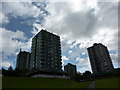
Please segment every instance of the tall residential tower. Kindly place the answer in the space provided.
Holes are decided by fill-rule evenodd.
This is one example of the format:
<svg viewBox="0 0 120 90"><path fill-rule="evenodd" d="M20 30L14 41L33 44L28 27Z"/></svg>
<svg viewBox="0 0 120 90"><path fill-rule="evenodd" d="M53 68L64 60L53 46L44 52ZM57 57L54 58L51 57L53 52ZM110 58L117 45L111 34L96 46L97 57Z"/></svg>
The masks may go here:
<svg viewBox="0 0 120 90"><path fill-rule="evenodd" d="M89 56L92 69L93 73L106 72L113 71L114 70L112 62L108 51L107 47L103 45L100 43L97 43L93 44L93 46L88 48L87 48Z"/></svg>
<svg viewBox="0 0 120 90"><path fill-rule="evenodd" d="M62 71L62 64L61 60L62 62L61 55L61 50L60 37L56 35L54 35L54 34L44 30L41 30L37 35L36 34L32 40L31 56L30 65L30 70L40 70L52 72L58 72Z"/></svg>

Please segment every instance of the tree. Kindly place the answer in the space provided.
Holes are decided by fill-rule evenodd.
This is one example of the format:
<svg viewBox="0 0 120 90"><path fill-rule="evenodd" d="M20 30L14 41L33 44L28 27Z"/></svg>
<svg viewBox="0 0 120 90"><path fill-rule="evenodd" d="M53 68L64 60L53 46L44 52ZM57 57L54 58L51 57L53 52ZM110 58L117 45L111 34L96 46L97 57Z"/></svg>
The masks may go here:
<svg viewBox="0 0 120 90"><path fill-rule="evenodd" d="M85 71L85 73L83 73L83 77L84 76L86 80L90 80L92 76L92 73L89 71Z"/></svg>
<svg viewBox="0 0 120 90"><path fill-rule="evenodd" d="M76 73L72 78L74 80L78 82L80 81L80 78L81 74L80 73Z"/></svg>
<svg viewBox="0 0 120 90"><path fill-rule="evenodd" d="M11 64L10 67L9 66L8 71L12 71L13 70Z"/></svg>
<svg viewBox="0 0 120 90"><path fill-rule="evenodd" d="M89 71L85 71L85 73L82 73L86 76L91 76L91 72Z"/></svg>

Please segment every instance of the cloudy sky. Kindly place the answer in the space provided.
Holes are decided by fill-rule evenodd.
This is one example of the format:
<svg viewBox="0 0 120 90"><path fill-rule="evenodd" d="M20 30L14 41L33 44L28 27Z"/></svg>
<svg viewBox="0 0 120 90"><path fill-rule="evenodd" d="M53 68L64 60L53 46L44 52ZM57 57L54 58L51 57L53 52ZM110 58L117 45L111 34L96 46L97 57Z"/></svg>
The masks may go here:
<svg viewBox="0 0 120 90"><path fill-rule="evenodd" d="M82 72L83 72L87 70L91 71L91 68L87 51L86 47L87 48L93 45L93 43L101 43L108 47L113 64L115 68L118 67L118 13L118 2L114 1L115 2L102 1L102 2L95 0L88 0L62 1L58 1L50 0L52 1L43 0L39 0L39 2L36 0L26 0L23 2L20 0L12 0L8 1L4 0L5 1L0 2L1 9L0 10L0 37L1 35L0 42L3 44L0 44L0 60L3 64L0 64L0 69L1 67L8 68L11 64L15 69L16 63L16 55L18 54L20 47L23 50L31 52L31 43L32 37L42 29L46 29L48 31L58 35L61 37L62 55L62 64L63 66L67 64L67 63L71 63L77 65L77 71ZM17 2L12 2L15 1Z"/></svg>

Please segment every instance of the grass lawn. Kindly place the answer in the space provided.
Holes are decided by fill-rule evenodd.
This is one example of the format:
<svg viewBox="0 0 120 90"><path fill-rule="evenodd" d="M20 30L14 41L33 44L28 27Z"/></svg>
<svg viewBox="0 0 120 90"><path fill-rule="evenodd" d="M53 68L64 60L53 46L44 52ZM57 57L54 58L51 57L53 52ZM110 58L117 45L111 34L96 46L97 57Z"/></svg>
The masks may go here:
<svg viewBox="0 0 120 90"><path fill-rule="evenodd" d="M114 78L109 78L96 80L96 88L119 88L120 81L120 77L112 77Z"/></svg>
<svg viewBox="0 0 120 90"><path fill-rule="evenodd" d="M2 81L3 88L86 88L89 84L89 82L78 83L74 81L67 79L50 78L46 78L34 77L3 77L2 79L3 83Z"/></svg>
<svg viewBox="0 0 120 90"><path fill-rule="evenodd" d="M1 90L2 86L2 76L0 76L0 90Z"/></svg>

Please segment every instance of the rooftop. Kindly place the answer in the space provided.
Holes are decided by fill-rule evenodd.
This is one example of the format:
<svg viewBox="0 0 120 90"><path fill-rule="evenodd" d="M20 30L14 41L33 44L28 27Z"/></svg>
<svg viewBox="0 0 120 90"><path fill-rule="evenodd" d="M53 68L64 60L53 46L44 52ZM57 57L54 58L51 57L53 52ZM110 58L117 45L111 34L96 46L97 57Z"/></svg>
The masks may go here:
<svg viewBox="0 0 120 90"><path fill-rule="evenodd" d="M48 33L60 38L59 36L47 31L48 30L44 30L42 29L41 31L37 33L34 37L37 37L35 36L39 35L39 33L43 32Z"/></svg>

